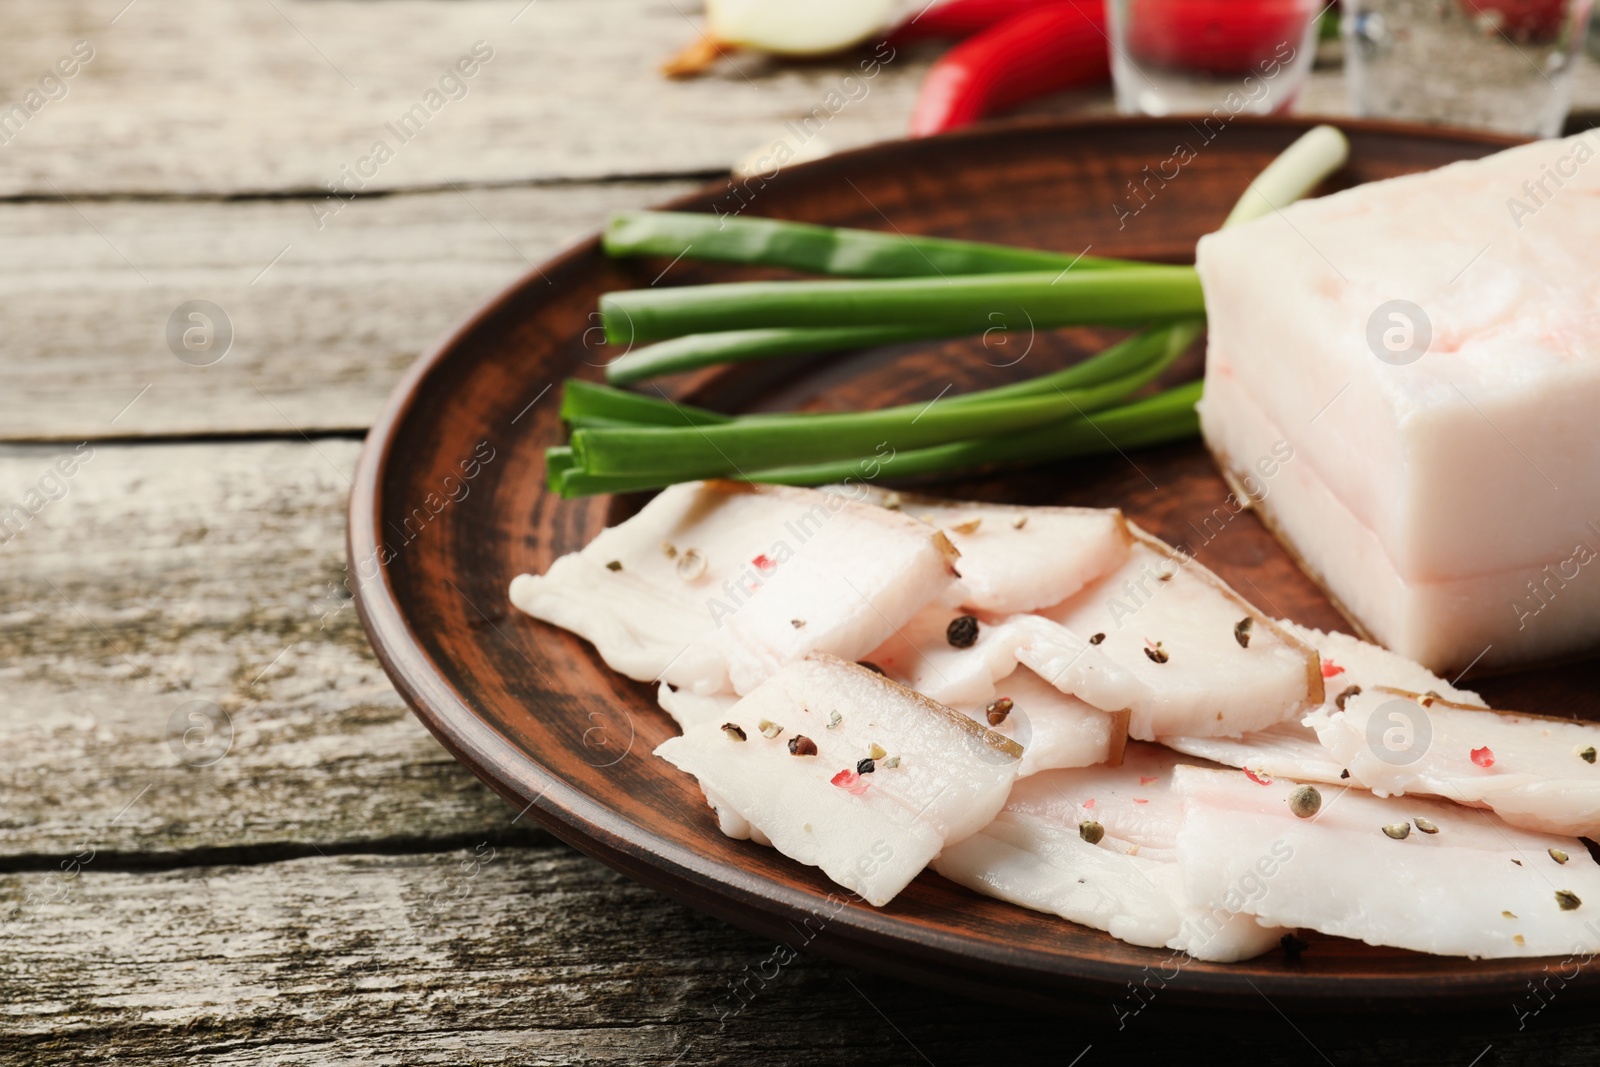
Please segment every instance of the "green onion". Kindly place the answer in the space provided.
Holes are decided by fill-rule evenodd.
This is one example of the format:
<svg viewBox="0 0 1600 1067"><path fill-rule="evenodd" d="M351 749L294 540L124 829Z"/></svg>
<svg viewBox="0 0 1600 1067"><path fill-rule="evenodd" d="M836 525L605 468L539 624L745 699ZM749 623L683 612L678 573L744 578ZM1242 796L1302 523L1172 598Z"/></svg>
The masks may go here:
<svg viewBox="0 0 1600 1067"><path fill-rule="evenodd" d="M750 282L616 292L603 295L599 306L608 341L621 344L714 331L785 327L905 325L952 332L979 333L989 329L1043 329L1082 324L1127 325L1203 315L1204 301L1198 277L1192 267L1149 266L1111 271L971 275L947 279L920 278L856 281Z"/></svg>
<svg viewBox="0 0 1600 1067"><path fill-rule="evenodd" d="M1202 383L1196 381L1130 404L1036 428L1024 433L955 442L923 449L898 451L885 458L881 453L811 465L782 467L747 474L748 481L800 485L820 485L856 479L899 478L985 467L1026 464L1159 444L1191 437L1199 427L1194 405L1201 395ZM596 475L588 473L556 455L547 456L550 489L567 498L606 493L633 492L660 488L680 480L657 474ZM551 453L571 454L569 449L550 449Z"/></svg>
<svg viewBox="0 0 1600 1067"><path fill-rule="evenodd" d="M681 212L623 212L612 217L602 238L605 251L612 256L647 255L781 267L821 274L866 277L946 276L985 273L1075 269L1091 270L1143 265L1132 261L1066 254L987 243L824 226L761 218L740 218Z"/></svg>
<svg viewBox="0 0 1600 1067"><path fill-rule="evenodd" d="M623 385L712 365L765 359L798 354L816 354L948 336L948 331L901 326L863 326L834 328L733 330L709 333L696 333L649 345L615 359L605 367L608 383Z"/></svg>
<svg viewBox="0 0 1600 1067"><path fill-rule="evenodd" d="M1156 377L1170 361L1162 353L1120 378L1072 389L1055 389L1045 394L940 405L938 400L869 412L745 416L726 423L688 427L580 428L572 434L572 448L582 469L595 474L670 473L678 480L723 476L743 477L744 471L845 458L870 452L883 443L897 449L922 447L992 432L998 427L1020 430L1110 406Z"/></svg>
<svg viewBox="0 0 1600 1067"><path fill-rule="evenodd" d="M750 475L750 481L800 485L829 484L851 478L897 478L1011 464L1027 464L1170 442L1191 436L1198 431L1198 416L1194 406L1202 394L1203 382L1193 381L1139 401L1016 434L961 441L923 449L901 451L884 460L876 455L810 466L781 468Z"/></svg>
<svg viewBox="0 0 1600 1067"><path fill-rule="evenodd" d="M570 379L565 383L560 413L562 419L572 424L607 423L626 423L638 425L689 426L733 422L735 417L663 398L659 399L576 379Z"/></svg>

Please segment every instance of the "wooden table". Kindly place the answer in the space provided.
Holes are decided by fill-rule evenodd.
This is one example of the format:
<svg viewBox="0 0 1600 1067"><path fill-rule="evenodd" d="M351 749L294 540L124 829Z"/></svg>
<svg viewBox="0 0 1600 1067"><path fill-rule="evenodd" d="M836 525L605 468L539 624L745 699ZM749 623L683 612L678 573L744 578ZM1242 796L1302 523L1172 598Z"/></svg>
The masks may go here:
<svg viewBox="0 0 1600 1067"><path fill-rule="evenodd" d="M1517 1019L1535 1000L1441 1032L1407 1025L1383 1033L1247 1003L1240 1018L1184 1019L1160 999L1120 1023L1109 999L1066 1021L964 1002L806 956L771 974L772 946L641 889L527 825L445 754L404 707L370 653L344 587L343 506L362 433L401 370L456 318L616 208L653 203L715 176L819 105L848 69L840 62L786 68L746 57L695 83L665 84L654 65L695 34L686 0L61 0L48 6L6 0L0 42L0 100L41 103L0 130L0 431L0 902L0 1062L411 1063L1094 1063L1236 1045L1255 1062L1473 1062L1589 1063L1600 1048L1600 1029L1568 1029L1559 992L1545 1012ZM929 55L898 55L817 137L833 149L897 135ZM1307 108L1341 109L1337 70L1319 72ZM217 334L175 312L196 299L221 307ZM1579 103L1600 103L1600 77L1584 67ZM1106 111L1102 93L1047 106Z"/></svg>

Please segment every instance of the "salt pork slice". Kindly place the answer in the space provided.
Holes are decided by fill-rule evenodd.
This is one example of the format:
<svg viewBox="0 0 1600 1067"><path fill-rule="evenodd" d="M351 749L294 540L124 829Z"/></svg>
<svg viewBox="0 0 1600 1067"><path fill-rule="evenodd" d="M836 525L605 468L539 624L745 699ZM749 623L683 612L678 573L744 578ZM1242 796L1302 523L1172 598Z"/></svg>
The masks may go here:
<svg viewBox="0 0 1600 1067"><path fill-rule="evenodd" d="M1129 523L1134 540L1121 564L1064 602L1040 611L1016 656L1052 684L1104 710L1129 710L1129 736L1146 741L1172 736L1235 736L1299 717L1324 699L1316 652L1253 607L1205 567Z"/></svg>
<svg viewBox="0 0 1600 1067"><path fill-rule="evenodd" d="M877 906L886 904L946 846L973 834L995 818L1019 769L1022 749L965 717L858 665L819 655L781 668L732 708L723 722L705 721L657 747L656 754L697 778L725 829L769 844L796 861L819 867L833 880Z"/></svg>
<svg viewBox="0 0 1600 1067"><path fill-rule="evenodd" d="M638 681L662 680L691 693L747 692L779 666L818 651L859 659L951 586L954 551L942 535L913 518L812 490L711 481L666 488L634 517L603 532L579 552L557 559L545 576L521 575L511 582L510 597L516 608L588 639L610 667Z"/></svg>
<svg viewBox="0 0 1600 1067"><path fill-rule="evenodd" d="M1249 776L1239 771L1179 767L1174 786L1183 803L1182 825L1177 835L1177 864L1192 905L1218 907L1277 926L1308 929L1382 945L1438 954L1486 958L1567 955L1583 946L1599 949L1600 871L1580 840L1510 827L1490 813L1436 800L1378 797L1359 789L1320 785L1320 809L1306 819L1291 811L1290 797L1297 783Z"/></svg>
<svg viewBox="0 0 1600 1067"><path fill-rule="evenodd" d="M1325 707L1307 718L1325 748L1348 767L1353 780L1380 794L1424 794L1491 809L1511 825L1554 833L1600 837L1600 724L1487 710L1389 689L1368 689L1346 700L1343 708Z"/></svg>
<svg viewBox="0 0 1600 1067"><path fill-rule="evenodd" d="M1600 641L1599 521L1600 437L1592 428L1600 400L1600 212L1594 209L1600 189L1600 134L1590 131L1292 204L1271 215L1202 237L1196 258L1206 297L1208 337L1201 429L1220 466L1294 555L1366 636L1436 671L1508 664L1582 652Z"/></svg>
<svg viewBox="0 0 1600 1067"><path fill-rule="evenodd" d="M1122 562L1133 540L1121 512L1115 509L1019 506L943 500L863 487L838 486L829 490L879 504L925 521L942 531L959 551L957 597L961 605L978 611L1000 614L1027 612L1059 603Z"/></svg>
<svg viewBox="0 0 1600 1067"><path fill-rule="evenodd" d="M1302 627L1283 619L1277 625L1317 650L1325 680L1325 699L1336 710L1355 694L1381 686L1432 694L1463 705L1484 706L1478 694L1457 688L1412 661L1350 635ZM1350 778L1342 759L1320 741L1317 732L1297 718L1239 737L1167 737L1162 743L1180 752L1230 766L1307 781L1340 782Z"/></svg>
<svg viewBox="0 0 1600 1067"><path fill-rule="evenodd" d="M1182 808L1171 788L1178 757L1155 746L1131 744L1122 767L1049 771L1018 782L999 817L982 831L948 848L932 865L940 875L978 892L1096 928L1135 945L1174 948L1200 960L1231 961L1255 956L1274 946L1285 932L1218 908L1192 906L1183 888L1175 850Z"/></svg>

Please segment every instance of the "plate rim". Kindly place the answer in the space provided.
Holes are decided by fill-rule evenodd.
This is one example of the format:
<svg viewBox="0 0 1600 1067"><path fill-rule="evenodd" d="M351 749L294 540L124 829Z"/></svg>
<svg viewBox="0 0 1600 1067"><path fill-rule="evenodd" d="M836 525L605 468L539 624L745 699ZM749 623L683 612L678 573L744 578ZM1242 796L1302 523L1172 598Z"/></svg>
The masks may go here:
<svg viewBox="0 0 1600 1067"><path fill-rule="evenodd" d="M346 524L346 555L359 621L385 673L412 711L447 751L497 794L565 843L656 891L745 930L774 937L792 919L813 913L815 902L809 891L714 861L658 836L567 783L474 712L465 695L454 689L409 624L383 564L371 580L360 577L360 561L377 557L384 499L382 489L400 435L425 383L468 337L550 275L598 251L600 230L570 240L459 319L405 371L391 391L365 437L352 482ZM1039 982L1037 999L1024 993L1022 1003L1060 1011L1063 991L1101 992L1135 972L1128 964L1070 953L1052 956L1031 949L1017 955L949 929L921 929L908 938L895 914L865 906L840 909L805 950L915 982L994 999L988 976L1007 976L1007 1002L1017 1005L1014 982L1019 977ZM1503 996L1521 989L1522 975L1435 975L1408 990L1410 1002L1398 1011L1387 992L1362 992L1353 976L1301 975L1291 996L1295 1006L1326 1013L1378 1009L1390 1015L1427 1012ZM1156 118L1108 115L1066 119L1028 118L986 123L930 138L879 141L784 170L799 172L930 141L979 141L1034 131L1061 133L1171 124L1183 116ZM1528 140L1492 131L1367 119L1304 116L1235 117L1234 122L1269 129L1304 130L1324 122L1346 130L1510 147ZM1223 965L1193 987L1173 985L1173 1001L1224 1008L1235 998L1260 991L1245 973L1230 973ZM653 211L691 208L722 187L713 180L654 207ZM921 964L940 964L941 975L934 980ZM488 772L491 765L513 769L509 776ZM1069 969L1045 964L1071 960ZM961 964L953 979L947 966Z"/></svg>

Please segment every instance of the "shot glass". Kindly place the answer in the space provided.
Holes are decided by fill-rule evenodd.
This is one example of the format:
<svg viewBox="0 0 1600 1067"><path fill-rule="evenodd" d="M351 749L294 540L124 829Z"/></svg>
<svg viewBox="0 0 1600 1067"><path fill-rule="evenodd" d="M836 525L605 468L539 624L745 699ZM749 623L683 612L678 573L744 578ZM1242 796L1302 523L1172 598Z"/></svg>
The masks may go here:
<svg viewBox="0 0 1600 1067"><path fill-rule="evenodd" d="M1352 110L1358 115L1485 128L1502 132L1547 137L1559 133L1571 104L1571 77L1587 31L1593 0L1343 0L1343 32L1346 38L1346 70Z"/></svg>
<svg viewBox="0 0 1600 1067"><path fill-rule="evenodd" d="M1156 0L1108 0L1114 88L1120 112L1151 115L1183 113L1269 114L1287 109L1302 89L1309 74L1315 48L1319 15L1329 0Z"/></svg>

